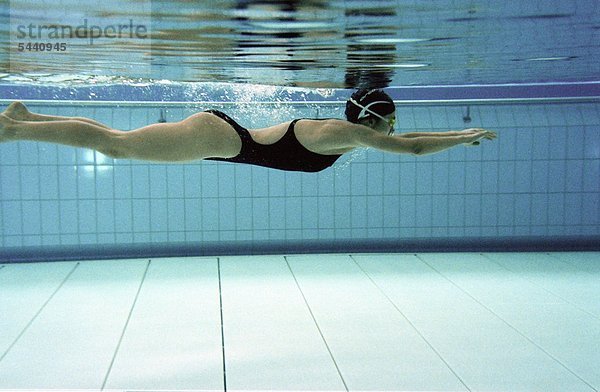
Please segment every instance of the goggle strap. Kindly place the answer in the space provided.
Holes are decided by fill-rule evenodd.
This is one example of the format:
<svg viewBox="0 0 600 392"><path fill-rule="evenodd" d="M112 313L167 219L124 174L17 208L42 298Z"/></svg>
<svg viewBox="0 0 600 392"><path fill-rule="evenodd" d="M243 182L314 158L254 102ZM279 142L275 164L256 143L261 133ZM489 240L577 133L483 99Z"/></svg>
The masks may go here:
<svg viewBox="0 0 600 392"><path fill-rule="evenodd" d="M381 103L389 104L389 102L387 101L378 101L372 102L365 106L364 106L360 104L352 98L350 98L350 102L362 109L357 118L359 120L367 116L368 115L364 112L368 112L373 115L385 121L387 121L384 117L377 113L369 109L370 106Z"/></svg>

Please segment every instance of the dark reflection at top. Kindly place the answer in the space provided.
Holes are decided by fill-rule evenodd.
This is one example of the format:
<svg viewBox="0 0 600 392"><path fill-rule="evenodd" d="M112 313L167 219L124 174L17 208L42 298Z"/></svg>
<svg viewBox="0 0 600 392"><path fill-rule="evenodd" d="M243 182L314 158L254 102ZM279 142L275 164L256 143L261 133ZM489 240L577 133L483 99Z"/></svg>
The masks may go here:
<svg viewBox="0 0 600 392"><path fill-rule="evenodd" d="M0 73L20 74L35 73L112 76L119 78L206 82L246 83L309 87L380 87L416 84L423 85L597 80L600 73L599 52L596 37L600 8L587 9L576 4L555 1L537 2L535 8L491 5L489 1L447 2L434 0L425 2L338 0L218 0L201 2L188 0L145 0L128 3L127 8L115 0L93 3L74 0L60 0L69 4L68 12L51 8L41 9L36 0L21 0L9 3L8 13L0 9L0 16L9 16L9 21L0 25L0 53ZM16 55L15 28L10 24L16 15L30 23L76 26L88 18L96 24L105 25L130 21L149 25L149 41L108 40L95 45L81 45L63 53ZM564 66L561 59L569 59L568 67ZM141 10L146 3L151 8Z"/></svg>
<svg viewBox="0 0 600 392"><path fill-rule="evenodd" d="M344 82L346 87L361 88L383 88L389 86L393 78L393 69L389 67L396 63L396 46L388 43L378 43L378 39L394 36L397 28L394 24L396 20L396 8L377 6L372 3L371 7L349 8L345 9L345 18L348 22L344 38L347 43L346 60L347 65ZM360 43L366 41L371 43Z"/></svg>
<svg viewBox="0 0 600 392"><path fill-rule="evenodd" d="M236 11L254 11L274 12L273 18L266 19L246 16L238 17L238 21L247 22L250 30L238 31L237 50L235 57L247 59L250 67L256 67L257 53L262 50L262 56L270 56L277 57L271 67L281 70L306 71L331 68L337 69L345 76L337 87L350 87L363 86L386 87L391 83L393 70L374 67L364 68L365 64L377 65L394 63L396 49L395 45L363 45L353 40L394 34L395 28L391 19L397 15L394 7L370 6L361 5L357 8L336 9L330 1L318 1L237 1ZM294 85L324 84L322 78L313 81L293 82ZM346 65L343 69L339 69L340 64ZM250 12L249 15L257 15L257 12ZM340 42L347 43L343 47Z"/></svg>
<svg viewBox="0 0 600 392"><path fill-rule="evenodd" d="M392 65L396 61L395 50L395 46L391 45L348 45L347 58L348 64L370 64L370 67L358 66L350 66L346 69L345 76L345 86L356 88L383 88L389 86L393 78L393 69L384 65Z"/></svg>

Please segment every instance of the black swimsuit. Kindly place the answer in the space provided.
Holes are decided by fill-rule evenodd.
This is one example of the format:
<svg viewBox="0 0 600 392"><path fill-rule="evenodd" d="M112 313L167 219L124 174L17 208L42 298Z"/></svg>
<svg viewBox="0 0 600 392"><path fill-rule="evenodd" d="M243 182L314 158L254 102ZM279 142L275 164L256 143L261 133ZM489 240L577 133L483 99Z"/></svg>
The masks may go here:
<svg viewBox="0 0 600 392"><path fill-rule="evenodd" d="M283 137L276 142L268 145L258 143L253 140L248 130L242 127L224 113L216 110L209 110L206 112L216 115L231 125L239 135L242 142L241 152L237 156L230 158L205 158L210 160L250 164L289 171L318 172L330 167L342 155L325 155L312 152L305 148L297 139L294 132L294 128L296 123L299 119L292 121Z"/></svg>

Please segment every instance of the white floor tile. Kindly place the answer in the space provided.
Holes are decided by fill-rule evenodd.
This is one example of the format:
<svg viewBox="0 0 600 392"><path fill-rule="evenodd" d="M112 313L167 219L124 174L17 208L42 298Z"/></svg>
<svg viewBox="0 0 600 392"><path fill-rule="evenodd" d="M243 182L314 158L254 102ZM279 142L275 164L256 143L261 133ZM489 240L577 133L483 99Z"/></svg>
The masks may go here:
<svg viewBox="0 0 600 392"><path fill-rule="evenodd" d="M349 390L467 390L463 384L436 353L370 280L349 256L306 256L290 257L289 262L295 274L345 380Z"/></svg>
<svg viewBox="0 0 600 392"><path fill-rule="evenodd" d="M35 321L0 363L0 388L7 389L99 389L102 385L146 267L147 261L100 261L81 263L61 289L47 305Z"/></svg>
<svg viewBox="0 0 600 392"><path fill-rule="evenodd" d="M404 255L377 256L355 256L358 262L415 325L471 390L591 390L586 385L563 369L545 354L446 279L438 274L414 256ZM493 291L496 280L494 274L474 274L470 263L475 261L469 259L458 273L465 280L481 281L484 286ZM456 258L463 260L463 255L451 255L445 260L442 255L418 255L427 261L435 260L452 265Z"/></svg>
<svg viewBox="0 0 600 392"><path fill-rule="evenodd" d="M6 265L0 272L0 359L4 356L10 347L47 302L58 289L76 265L75 261L67 263L51 263L17 264Z"/></svg>
<svg viewBox="0 0 600 392"><path fill-rule="evenodd" d="M343 390L344 386L331 358L283 256L258 256L254 257L221 257L222 295L228 390Z"/></svg>
<svg viewBox="0 0 600 392"><path fill-rule="evenodd" d="M590 314L600 321L600 275L581 270L578 266L561 260L553 254L537 253L487 253L483 255L493 262L511 271L519 277L527 280L536 286L552 294L557 302L570 305ZM596 261L600 264L600 258Z"/></svg>
<svg viewBox="0 0 600 392"><path fill-rule="evenodd" d="M432 390L512 391L516 390L571 391L600 391L599 353L600 253L560 253L542 254L526 253L383 255L321 255L277 256L171 259L107 261L73 263L7 264L0 269L0 389L81 389L188 390L223 390L226 382L228 390ZM223 351L221 327L226 338Z"/></svg>
<svg viewBox="0 0 600 392"><path fill-rule="evenodd" d="M535 370L536 378L529 381L549 383L543 386L544 390L593 390L592 386L600 386L600 375L595 364L600 363L600 352L598 344L600 340L600 322L594 317L577 309L556 296L534 284L521 275L513 273L479 255L469 254L423 254L422 259L467 293L529 341L529 359L536 358L533 363L522 357L520 366ZM524 263L527 258L536 256L528 253L515 255ZM557 269L550 262L549 273L555 273ZM511 357L513 365L519 364L519 357ZM536 389L536 385L529 386L524 384L523 387ZM578 330L577 325L586 327ZM596 286L600 290L600 280ZM542 266L538 265L535 269L539 270ZM567 340L570 345L563 345ZM497 340L497 334L492 337Z"/></svg>
<svg viewBox="0 0 600 392"><path fill-rule="evenodd" d="M129 323L106 385L107 389L152 390L222 390L224 387L217 259L194 258L174 259L152 259Z"/></svg>
<svg viewBox="0 0 600 392"><path fill-rule="evenodd" d="M581 270L591 273L596 274L600 273L600 252L557 252L552 254L552 256L557 258L562 261L568 263Z"/></svg>

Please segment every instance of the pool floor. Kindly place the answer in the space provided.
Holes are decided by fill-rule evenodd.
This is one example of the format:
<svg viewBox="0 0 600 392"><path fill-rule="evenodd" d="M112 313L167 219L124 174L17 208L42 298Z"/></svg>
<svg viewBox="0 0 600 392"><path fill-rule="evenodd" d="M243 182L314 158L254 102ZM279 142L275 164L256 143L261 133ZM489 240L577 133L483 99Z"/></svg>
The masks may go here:
<svg viewBox="0 0 600 392"><path fill-rule="evenodd" d="M291 255L115 260L0 265L0 389L185 390L281 390L506 391L596 391L600 389L600 253L426 253L412 254Z"/></svg>

